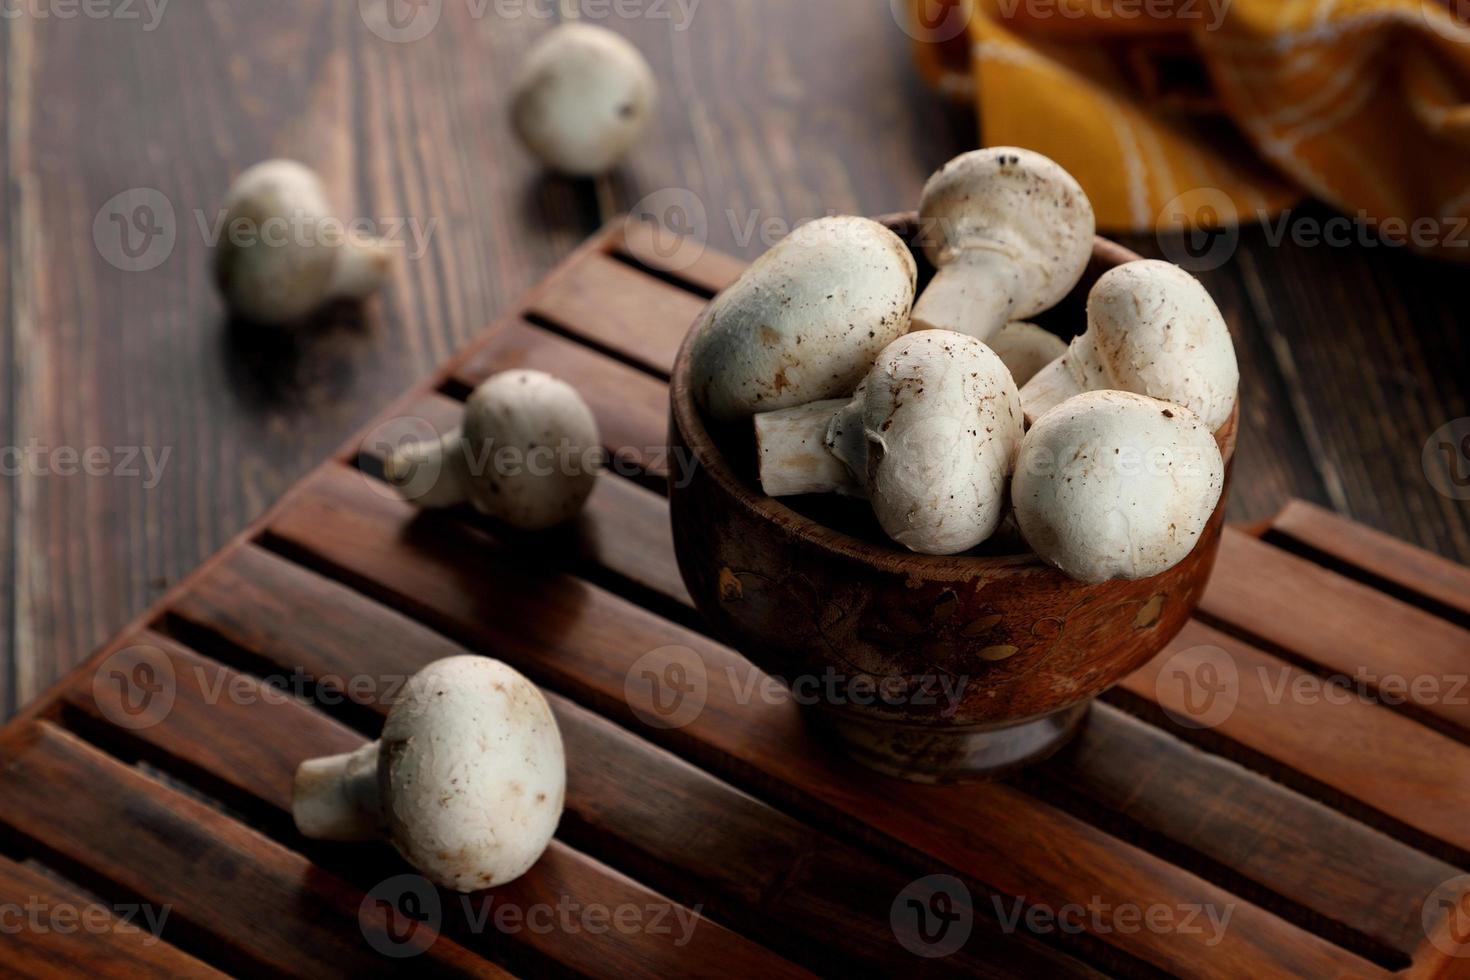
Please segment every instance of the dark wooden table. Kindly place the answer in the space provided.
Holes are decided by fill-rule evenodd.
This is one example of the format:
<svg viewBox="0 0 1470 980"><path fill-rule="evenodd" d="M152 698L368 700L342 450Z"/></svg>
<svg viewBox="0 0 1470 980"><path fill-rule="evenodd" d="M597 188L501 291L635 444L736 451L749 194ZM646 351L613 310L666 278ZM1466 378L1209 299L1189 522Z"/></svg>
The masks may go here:
<svg viewBox="0 0 1470 980"><path fill-rule="evenodd" d="M906 39L883 2L746 0L698 4L688 25L654 16L602 19L642 48L664 83L658 121L622 171L596 184L545 178L511 141L504 111L508 81L528 43L551 26L547 2L442 1L437 25L420 41L386 41L366 25L375 3L200 0L187 3L99 7L106 17L34 2L0 21L0 173L0 311L0 444L12 450L0 491L0 714L10 714L245 524L388 400L473 335L604 220L657 191L688 192L705 207L710 246L749 258L794 222L832 212L880 213L913 206L926 175L978 139L968 112L945 106L916 80ZM1232 261L1204 276L1235 329L1244 377L1242 433L1230 514L1240 520L1267 516L1293 495L1313 500L1461 561L1470 560L1470 508L1435 491L1422 474L1421 449L1439 426L1465 415L1470 346L1461 331L1469 271L1383 248L1273 246L1259 229L1245 231ZM209 284L206 228L233 173L272 155L294 155L318 168L351 211L386 223L408 218L429 231L426 248L367 311L290 342L230 326ZM173 215L174 243L165 252L123 257L111 216L163 198ZM156 486L135 446L167 458ZM1152 235L1123 238L1142 254L1161 254ZM679 5L650 3L623 9L678 12Z"/></svg>

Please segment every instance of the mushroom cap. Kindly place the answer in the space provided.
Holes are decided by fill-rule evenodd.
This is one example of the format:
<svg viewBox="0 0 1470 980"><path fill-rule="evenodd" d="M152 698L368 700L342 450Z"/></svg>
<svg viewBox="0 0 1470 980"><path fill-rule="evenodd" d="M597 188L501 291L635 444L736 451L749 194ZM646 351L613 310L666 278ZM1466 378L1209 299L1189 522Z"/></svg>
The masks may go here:
<svg viewBox="0 0 1470 980"><path fill-rule="evenodd" d="M1067 342L1049 331L1032 323L1017 321L1008 324L986 342L1007 367L1018 387L1023 386L1041 369L1067 352Z"/></svg>
<svg viewBox="0 0 1470 980"><path fill-rule="evenodd" d="M881 350L908 329L917 273L915 260L902 240L889 229L867 218L838 215L803 224L750 265L740 278L711 302L694 327L696 334L691 353L691 381L696 399L714 420L727 421L819 400L850 395Z"/></svg>
<svg viewBox="0 0 1470 980"><path fill-rule="evenodd" d="M1012 484L1012 501L1021 532L1031 548L1074 580L1093 583L1115 578L1136 579L1159 574L1181 561L1194 547L1219 501L1224 481L1224 463L1210 427L1195 414L1179 405L1127 392L1102 390L1074 396L1041 417L1024 437Z"/></svg>
<svg viewBox="0 0 1470 980"><path fill-rule="evenodd" d="M1223 425L1233 411L1240 377L1232 339L1223 316L1204 286L1193 276L1176 265L1160 260L1138 260L1111 269L1096 282L1087 299L1088 331L1073 341L1068 359L1068 368L1083 389L1113 388L1150 396L1182 405L1201 417L1212 431Z"/></svg>
<svg viewBox="0 0 1470 980"><path fill-rule="evenodd" d="M378 774L383 814L392 841L404 858L436 884L462 892L508 883L531 867L547 847L562 813L565 791L565 761L559 729L544 696L531 682L507 665L485 657L466 655L447 658L428 665L409 680L389 715L381 737Z"/></svg>
<svg viewBox="0 0 1470 980"><path fill-rule="evenodd" d="M577 391L566 382L536 370L512 370L496 374L480 385L466 402L463 426L463 447L468 468L466 491L475 508L518 529L538 530L564 522L577 514L594 488L601 462L601 441L594 416Z"/></svg>
<svg viewBox="0 0 1470 980"><path fill-rule="evenodd" d="M999 357L979 340L952 331L930 330L908 334L883 349L866 380L863 424L868 443L868 485L874 513L888 536L917 553L954 554L974 547L992 534L1003 516L1007 479L1022 437L1022 413L1016 385Z"/></svg>
<svg viewBox="0 0 1470 980"><path fill-rule="evenodd" d="M1079 281L1092 254L1096 221L1091 203L1075 178L1053 160L1033 151L1012 147L993 147L968 152L953 159L928 179L921 198L920 215L925 252L937 269L950 263L960 253L969 250L1000 253L1011 258L1017 287L1011 319L1023 319L1056 305Z"/></svg>
<svg viewBox="0 0 1470 980"><path fill-rule="evenodd" d="M319 226L312 224L331 215L322 182L313 170L294 160L274 159L249 167L233 182L223 202L225 217L214 255L214 273L217 286L232 310L251 320L266 323L278 323L302 318L320 305L332 278L337 256L329 235L317 236Z"/></svg>
<svg viewBox="0 0 1470 980"><path fill-rule="evenodd" d="M598 26L568 22L549 31L528 52L512 89L511 116L513 128L525 146L548 166L572 176L597 176L616 166L652 118L656 97L655 76L638 49L616 33Z"/></svg>

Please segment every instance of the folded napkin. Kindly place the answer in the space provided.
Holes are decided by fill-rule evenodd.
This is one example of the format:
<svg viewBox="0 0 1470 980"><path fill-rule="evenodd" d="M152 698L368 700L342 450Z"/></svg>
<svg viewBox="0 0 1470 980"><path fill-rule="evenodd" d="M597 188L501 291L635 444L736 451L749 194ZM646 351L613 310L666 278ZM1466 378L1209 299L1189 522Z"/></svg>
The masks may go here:
<svg viewBox="0 0 1470 980"><path fill-rule="evenodd" d="M1375 236L1450 258L1470 258L1470 0L910 0L908 30L916 37L921 70L942 92L976 102L985 144L1026 146L1053 158L1076 176L1094 202L1100 227L1110 230L1216 226L1270 219L1308 193L1361 220Z"/></svg>

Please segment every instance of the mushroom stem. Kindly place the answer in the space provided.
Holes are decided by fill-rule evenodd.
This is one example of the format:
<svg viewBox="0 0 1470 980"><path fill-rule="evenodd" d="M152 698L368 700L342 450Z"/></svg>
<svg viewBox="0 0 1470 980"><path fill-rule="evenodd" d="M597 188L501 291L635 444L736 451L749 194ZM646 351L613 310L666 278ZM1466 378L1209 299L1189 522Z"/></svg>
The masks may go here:
<svg viewBox="0 0 1470 980"><path fill-rule="evenodd" d="M829 430L849 405L848 399L832 399L756 415L754 421L759 463L759 479L766 494L775 497L801 494L837 492L857 496L866 496L865 489L853 470L829 447ZM861 439L861 416L854 421Z"/></svg>
<svg viewBox="0 0 1470 980"><path fill-rule="evenodd" d="M1025 422L1028 427L1053 408L1065 401L1087 390L1078 380L1073 371L1070 357L1062 355L1040 370L1020 389L1020 396Z"/></svg>
<svg viewBox="0 0 1470 980"><path fill-rule="evenodd" d="M940 269L914 305L912 316L912 329L947 329L987 341L1010 321L1015 304L1014 288L1017 280L1013 259L1005 252L976 248L968 248L960 251Z"/></svg>
<svg viewBox="0 0 1470 980"><path fill-rule="evenodd" d="M326 295L331 298L361 300L372 294L383 284L392 268L393 247L380 239L364 234L352 233L339 245Z"/></svg>
<svg viewBox="0 0 1470 980"><path fill-rule="evenodd" d="M380 839L383 835L383 817L379 793L378 771L380 742L374 741L348 753L306 761L299 766L294 781L292 810L297 828L308 838L341 841L364 841Z"/></svg>
<svg viewBox="0 0 1470 980"><path fill-rule="evenodd" d="M384 478L397 489L404 498L421 507L440 508L455 506L468 501L469 464L463 447L462 428L456 427L436 441L417 442L395 448L383 461Z"/></svg>

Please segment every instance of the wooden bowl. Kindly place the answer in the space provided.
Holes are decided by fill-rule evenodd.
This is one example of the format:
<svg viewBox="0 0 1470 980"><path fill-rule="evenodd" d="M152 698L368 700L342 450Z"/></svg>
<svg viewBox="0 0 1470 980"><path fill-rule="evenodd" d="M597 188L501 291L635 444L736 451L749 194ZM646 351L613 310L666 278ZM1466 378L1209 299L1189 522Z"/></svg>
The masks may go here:
<svg viewBox="0 0 1470 980"><path fill-rule="evenodd" d="M832 496L774 499L763 494L755 477L755 452L749 424L713 433L700 416L689 386L690 341L685 338L671 381L671 448L698 461L691 477L671 487L671 518L678 561L686 586L714 634L767 672L784 680L815 721L857 760L886 773L929 783L990 777L1051 754L1077 730L1092 699L1157 654L1182 628L1200 599L1216 557L1225 507L1225 493L1192 552L1174 568L1148 579L1087 584L1073 581L1029 551L1018 537L996 539L963 556L928 556L909 552L883 536L865 503ZM1102 272L1139 256L1099 237L1088 271L1067 299L1036 321L1068 337L1085 327L1084 296ZM1227 492L1239 407L1216 435L1225 457ZM913 214L881 219L912 244L917 224ZM915 250L924 281L932 272L919 248Z"/></svg>

